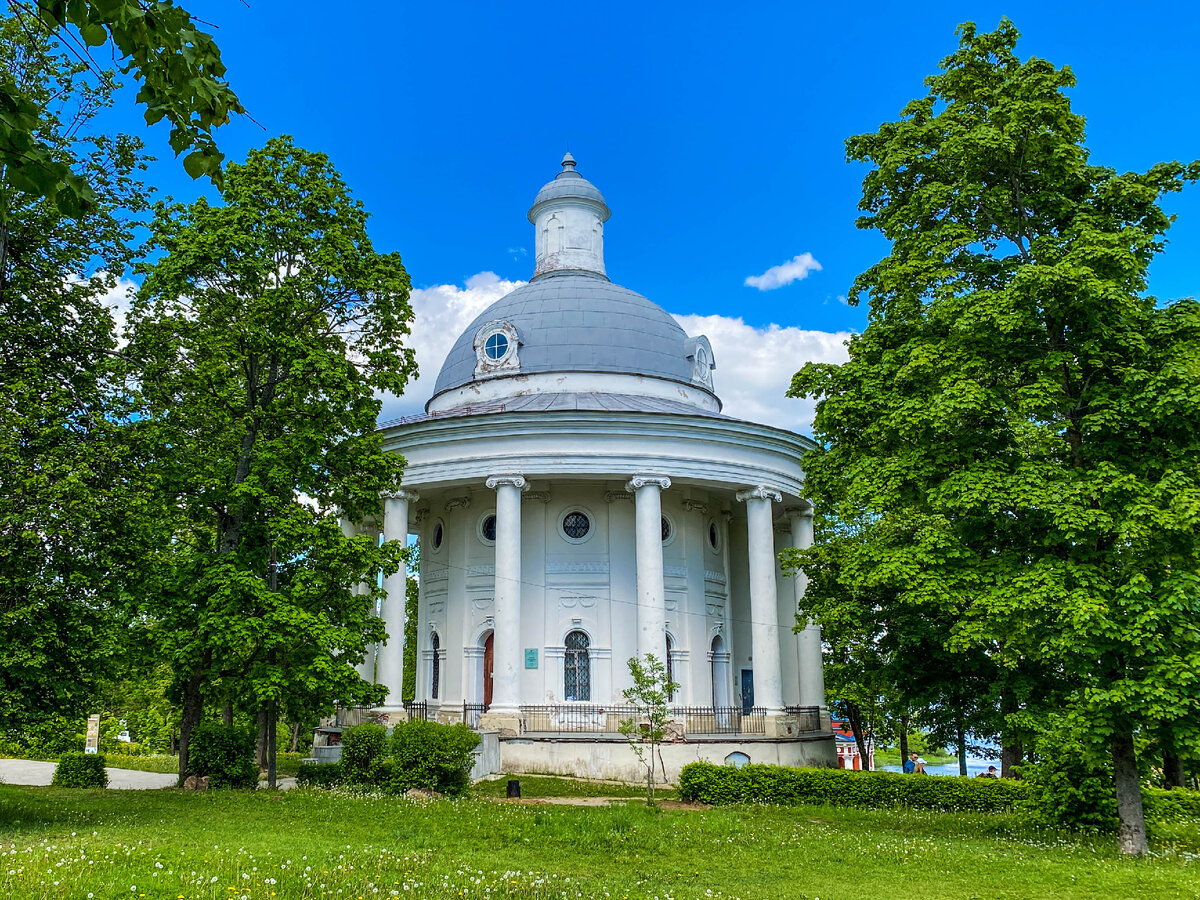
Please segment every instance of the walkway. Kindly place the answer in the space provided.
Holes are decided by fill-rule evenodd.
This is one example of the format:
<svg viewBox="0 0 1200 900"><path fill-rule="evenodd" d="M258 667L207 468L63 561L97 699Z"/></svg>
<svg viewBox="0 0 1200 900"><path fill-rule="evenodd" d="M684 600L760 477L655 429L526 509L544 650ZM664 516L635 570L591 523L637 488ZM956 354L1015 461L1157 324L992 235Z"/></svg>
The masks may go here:
<svg viewBox="0 0 1200 900"><path fill-rule="evenodd" d="M46 786L50 784L56 766L56 762L0 759L0 782L15 785ZM109 778L109 789L137 790L156 789L174 786L178 780L176 775L112 768L105 768Z"/></svg>

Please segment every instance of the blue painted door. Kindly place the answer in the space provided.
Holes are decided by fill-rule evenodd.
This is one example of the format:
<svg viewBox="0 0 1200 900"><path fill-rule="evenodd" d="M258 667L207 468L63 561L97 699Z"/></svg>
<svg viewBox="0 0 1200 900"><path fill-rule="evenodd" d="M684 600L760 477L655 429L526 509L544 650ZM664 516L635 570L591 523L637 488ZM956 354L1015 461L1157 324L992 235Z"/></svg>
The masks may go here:
<svg viewBox="0 0 1200 900"><path fill-rule="evenodd" d="M754 705L754 696L753 673L752 669L741 669L741 696L743 713L749 713Z"/></svg>

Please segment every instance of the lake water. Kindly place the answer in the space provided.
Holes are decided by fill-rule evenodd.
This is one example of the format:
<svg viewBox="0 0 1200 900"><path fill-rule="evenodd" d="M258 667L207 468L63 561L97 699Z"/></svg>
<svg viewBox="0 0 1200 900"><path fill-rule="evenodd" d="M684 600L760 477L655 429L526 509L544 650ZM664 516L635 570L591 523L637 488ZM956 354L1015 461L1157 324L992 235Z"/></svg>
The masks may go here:
<svg viewBox="0 0 1200 900"><path fill-rule="evenodd" d="M969 777L974 777L987 770L989 765L996 765L999 770L999 761L978 759L967 757L967 772ZM942 765L926 765L926 774L940 776L959 776L959 769L957 761ZM901 772L902 768L898 766L880 766L879 771Z"/></svg>

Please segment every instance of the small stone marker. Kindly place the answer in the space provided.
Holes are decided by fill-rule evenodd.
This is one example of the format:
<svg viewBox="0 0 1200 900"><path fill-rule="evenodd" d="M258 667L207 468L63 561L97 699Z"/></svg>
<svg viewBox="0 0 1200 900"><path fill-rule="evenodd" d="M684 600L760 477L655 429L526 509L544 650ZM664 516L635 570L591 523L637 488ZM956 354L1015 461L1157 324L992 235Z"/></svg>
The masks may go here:
<svg viewBox="0 0 1200 900"><path fill-rule="evenodd" d="M85 754L98 754L100 717L99 714L94 714L88 717L87 725L85 747Z"/></svg>

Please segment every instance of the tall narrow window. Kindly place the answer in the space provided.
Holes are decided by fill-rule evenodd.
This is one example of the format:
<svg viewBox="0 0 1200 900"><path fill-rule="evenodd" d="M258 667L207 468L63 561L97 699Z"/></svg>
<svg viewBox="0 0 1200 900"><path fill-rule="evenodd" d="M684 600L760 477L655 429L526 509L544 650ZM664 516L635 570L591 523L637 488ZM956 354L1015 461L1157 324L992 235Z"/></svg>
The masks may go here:
<svg viewBox="0 0 1200 900"><path fill-rule="evenodd" d="M564 699L570 701L590 701L590 682L589 639L583 631L572 631L567 635L565 643Z"/></svg>
<svg viewBox="0 0 1200 900"><path fill-rule="evenodd" d="M439 695L440 671L440 639L436 632L432 634L431 644L432 652L431 675L431 699L438 699Z"/></svg>

